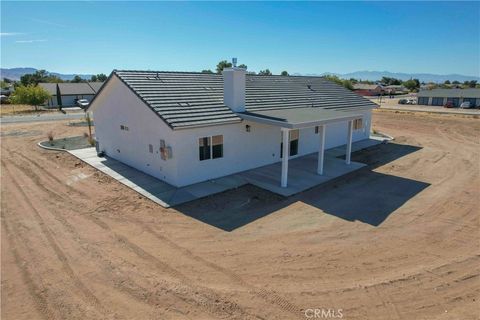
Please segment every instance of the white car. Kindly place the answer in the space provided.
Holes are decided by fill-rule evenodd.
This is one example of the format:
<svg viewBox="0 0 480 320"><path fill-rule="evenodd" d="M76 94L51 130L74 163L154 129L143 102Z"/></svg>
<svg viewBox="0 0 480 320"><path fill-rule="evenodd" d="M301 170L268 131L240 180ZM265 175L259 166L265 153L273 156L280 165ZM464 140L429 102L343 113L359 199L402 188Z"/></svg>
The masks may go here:
<svg viewBox="0 0 480 320"><path fill-rule="evenodd" d="M461 102L460 108L465 108L463 109L471 108L473 107L471 103L469 102L471 101L466 101L462 103Z"/></svg>
<svg viewBox="0 0 480 320"><path fill-rule="evenodd" d="M89 101L86 99L81 99L77 100L76 104L83 109L84 109L89 106Z"/></svg>

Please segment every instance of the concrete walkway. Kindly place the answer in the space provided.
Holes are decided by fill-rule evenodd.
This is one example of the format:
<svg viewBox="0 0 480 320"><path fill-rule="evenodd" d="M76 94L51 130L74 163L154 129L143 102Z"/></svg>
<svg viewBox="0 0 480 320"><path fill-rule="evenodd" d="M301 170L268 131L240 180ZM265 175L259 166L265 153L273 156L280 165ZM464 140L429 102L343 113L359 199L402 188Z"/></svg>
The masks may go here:
<svg viewBox="0 0 480 320"><path fill-rule="evenodd" d="M190 185L185 187L177 188L109 157L98 157L95 148L88 148L70 151L68 152L144 196L164 207L169 207L239 187L248 183L284 196L289 196L306 190L363 167L364 164L352 161L350 165L346 165L344 160L338 157L345 155L345 146L325 150L324 175L320 176L316 173L317 163L317 154L312 154L289 160L289 176L287 189L280 187L281 169L280 162L216 179ZM370 139L352 143L352 152L381 143L381 139Z"/></svg>

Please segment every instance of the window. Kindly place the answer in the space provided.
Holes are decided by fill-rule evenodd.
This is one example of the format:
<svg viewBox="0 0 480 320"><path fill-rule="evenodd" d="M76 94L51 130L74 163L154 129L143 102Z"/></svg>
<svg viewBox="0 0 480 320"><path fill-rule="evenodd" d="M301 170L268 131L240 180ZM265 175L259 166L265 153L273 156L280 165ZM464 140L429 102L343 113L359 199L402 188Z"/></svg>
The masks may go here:
<svg viewBox="0 0 480 320"><path fill-rule="evenodd" d="M153 145L151 144L149 144L149 152L152 153L153 153Z"/></svg>
<svg viewBox="0 0 480 320"><path fill-rule="evenodd" d="M200 161L206 160L211 158L210 155L210 147L211 149L210 137L206 137L202 138L199 138L199 157Z"/></svg>
<svg viewBox="0 0 480 320"><path fill-rule="evenodd" d="M428 105L429 99L428 97L418 97L418 105Z"/></svg>
<svg viewBox="0 0 480 320"><path fill-rule="evenodd" d="M223 135L215 135L217 136L199 138L199 160L201 161L209 159L223 158Z"/></svg>
<svg viewBox="0 0 480 320"><path fill-rule="evenodd" d="M298 154L298 149L299 143L298 145L299 137L299 129L289 130L290 153L289 151L289 154L290 156L294 156ZM282 159L283 155L283 142L282 140L280 147L280 156Z"/></svg>
<svg viewBox="0 0 480 320"><path fill-rule="evenodd" d="M222 158L223 156L223 137L222 135L212 136L212 156L214 159L217 158Z"/></svg>
<svg viewBox="0 0 480 320"><path fill-rule="evenodd" d="M129 128L128 127L124 125L120 125L120 129L125 131L129 131Z"/></svg>
<svg viewBox="0 0 480 320"><path fill-rule="evenodd" d="M315 134L319 134L319 126L315 126Z"/></svg>
<svg viewBox="0 0 480 320"><path fill-rule="evenodd" d="M363 120L361 119L356 119L354 120L353 121L353 130L359 130L363 129Z"/></svg>
<svg viewBox="0 0 480 320"><path fill-rule="evenodd" d="M432 100L432 105L437 106L443 106L444 102L444 98L440 97L433 97Z"/></svg>

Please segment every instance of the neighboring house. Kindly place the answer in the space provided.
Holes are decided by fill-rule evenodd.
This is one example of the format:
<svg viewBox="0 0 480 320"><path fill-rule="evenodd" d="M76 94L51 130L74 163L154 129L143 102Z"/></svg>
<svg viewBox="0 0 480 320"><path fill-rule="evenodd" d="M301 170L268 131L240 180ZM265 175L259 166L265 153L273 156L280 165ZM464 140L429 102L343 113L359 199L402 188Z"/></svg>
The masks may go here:
<svg viewBox="0 0 480 320"><path fill-rule="evenodd" d="M355 92L356 93L363 96L377 96L382 94L383 92L383 87L379 85L375 84L374 84L357 83L353 85L353 88Z"/></svg>
<svg viewBox="0 0 480 320"><path fill-rule="evenodd" d="M95 95L100 89L104 82L87 82L85 83L39 83L38 85L42 87L50 93L51 97L47 102L47 106L52 107L56 107L61 106L65 107L70 106L74 106L78 99L86 99L92 101Z"/></svg>
<svg viewBox="0 0 480 320"><path fill-rule="evenodd" d="M453 106L458 107L461 103L465 101L469 101L472 105L477 107L480 106L480 88L454 89L449 89L437 88L439 89L425 90L420 90L417 94L417 102L419 105L423 105L444 106L448 102L452 102Z"/></svg>
<svg viewBox="0 0 480 320"><path fill-rule="evenodd" d="M389 86L384 86L383 89L386 94L399 94L408 93L408 91L404 86L400 85L387 85Z"/></svg>
<svg viewBox="0 0 480 320"><path fill-rule="evenodd" d="M217 178L250 169L282 161L281 186L287 186L288 159L312 153L319 153L317 173L323 174L323 157L325 149L345 145L351 150L351 142L370 138L371 112L377 105L345 88L319 77L281 76L262 76L246 74L244 69L230 68L224 70L222 75L199 73L136 71L113 71L86 111L93 113L98 151L177 187ZM350 151L345 161L350 164Z"/></svg>

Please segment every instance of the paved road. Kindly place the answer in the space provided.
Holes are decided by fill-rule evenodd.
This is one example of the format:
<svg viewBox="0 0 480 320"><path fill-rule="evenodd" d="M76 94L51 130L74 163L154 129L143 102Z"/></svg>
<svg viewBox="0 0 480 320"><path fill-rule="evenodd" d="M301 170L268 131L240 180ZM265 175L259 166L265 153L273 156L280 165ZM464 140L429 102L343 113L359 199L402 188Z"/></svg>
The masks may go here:
<svg viewBox="0 0 480 320"><path fill-rule="evenodd" d="M15 123L35 122L40 121L55 121L68 120L81 119L85 117L85 113L81 112L69 113L63 114L59 113L49 114L41 114L30 116L32 115L18 116L4 116L0 118L0 124Z"/></svg>

